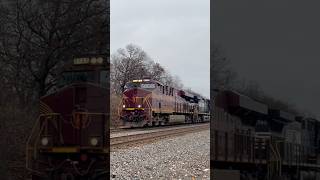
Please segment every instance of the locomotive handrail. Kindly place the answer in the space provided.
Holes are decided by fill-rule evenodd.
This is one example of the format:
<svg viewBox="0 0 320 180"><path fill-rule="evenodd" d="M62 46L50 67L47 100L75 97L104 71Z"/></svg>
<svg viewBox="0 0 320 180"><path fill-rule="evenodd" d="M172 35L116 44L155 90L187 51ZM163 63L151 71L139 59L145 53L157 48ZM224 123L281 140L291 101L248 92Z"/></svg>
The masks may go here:
<svg viewBox="0 0 320 180"><path fill-rule="evenodd" d="M34 169L30 166L30 163L34 157L37 157L37 148L41 134L45 127L45 124L40 125L40 124L42 121L46 121L53 120L53 118L47 118L50 117L60 117L55 119L56 120L60 118L62 118L63 119L61 114L59 113L48 113L44 114L40 114L35 122L35 123L27 140L26 145L27 143L26 150L26 169L30 171L39 175L43 174L41 172ZM74 112L74 114L86 115L90 116L95 115L100 115L107 116L107 113L98 113L78 112ZM60 137L60 141L61 139L63 137Z"/></svg>
<svg viewBox="0 0 320 180"><path fill-rule="evenodd" d="M219 162L230 162L228 157L234 154L234 158L231 162L237 163L238 162L249 162L246 157L250 158L250 153L246 155L248 148L252 148L253 154L257 154L253 163L259 163L259 159L265 160L268 165L268 173L267 177L271 178L277 175L282 177L283 167L290 166L298 169L299 171L301 167L315 167L320 168L320 166L315 164L315 157L310 153L314 152L316 147L312 146L304 146L303 144L290 142L287 141L283 138L269 136L270 139L261 138L254 136L256 145L251 147L250 144L246 146L247 142L245 140L246 136L247 138L253 135L243 134L240 132L234 132L226 130L214 129L214 155L213 160ZM261 149L262 144L259 145L260 142L259 139L263 140L263 139L267 140L266 149ZM234 135L236 139L229 138L226 141L227 136L222 135L229 132L228 137ZM226 143L230 141L234 143L233 147L229 147ZM266 156L260 156L259 153L266 153ZM234 152L230 154L228 153L234 151ZM243 141L240 139L243 138ZM227 147L228 149L224 148Z"/></svg>
<svg viewBox="0 0 320 180"><path fill-rule="evenodd" d="M39 115L31 131L31 133L27 140L26 153L26 169L37 174L42 174L42 173L31 168L29 163L31 159L29 159L30 157L29 156L30 150L33 150L33 156L36 157L37 155L36 149L37 143L40 137L40 133L44 127L45 126L41 126L39 132L36 136L35 139L36 139L34 143L32 148L30 148L32 142L31 142L33 138L32 138L36 133L36 128L39 127L41 117L47 116L48 114L53 115L58 115L58 113L49 113L47 114L43 114Z"/></svg>
<svg viewBox="0 0 320 180"><path fill-rule="evenodd" d="M274 173L279 173L281 176L281 156L279 152L279 150L277 146L278 142L282 142L280 141L275 141L273 142L275 143L271 143L274 141L271 141L269 143L270 148L272 151L274 155L275 159L275 164L276 170L275 168L276 172ZM271 160L270 158L270 164L271 162L272 158Z"/></svg>

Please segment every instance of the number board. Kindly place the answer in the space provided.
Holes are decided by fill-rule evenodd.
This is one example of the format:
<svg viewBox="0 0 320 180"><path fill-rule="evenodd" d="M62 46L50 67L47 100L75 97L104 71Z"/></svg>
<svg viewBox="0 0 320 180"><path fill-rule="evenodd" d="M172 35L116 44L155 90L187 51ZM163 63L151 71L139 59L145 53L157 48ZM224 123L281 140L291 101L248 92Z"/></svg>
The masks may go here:
<svg viewBox="0 0 320 180"><path fill-rule="evenodd" d="M103 62L103 58L101 57L96 57L98 58L93 57L91 58L75 58L74 60L74 64L76 65L91 64L102 64Z"/></svg>
<svg viewBox="0 0 320 180"><path fill-rule="evenodd" d="M139 87L149 89L155 88L155 84L141 84L141 86Z"/></svg>

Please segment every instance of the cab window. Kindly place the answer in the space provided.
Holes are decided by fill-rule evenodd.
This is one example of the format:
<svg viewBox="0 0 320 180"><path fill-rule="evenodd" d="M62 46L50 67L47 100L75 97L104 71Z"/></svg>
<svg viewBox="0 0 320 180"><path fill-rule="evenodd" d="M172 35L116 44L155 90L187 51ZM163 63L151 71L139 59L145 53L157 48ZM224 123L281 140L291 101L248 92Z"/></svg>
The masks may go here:
<svg viewBox="0 0 320 180"><path fill-rule="evenodd" d="M94 75L94 71L66 71L68 72L63 72L59 81L59 83L61 86L73 83L80 82L94 82L95 80Z"/></svg>
<svg viewBox="0 0 320 180"><path fill-rule="evenodd" d="M128 82L130 83L126 83L125 88L125 89L140 88L148 90L152 90L156 88L156 84L152 83L148 83L142 82L144 83L138 82Z"/></svg>
<svg viewBox="0 0 320 180"><path fill-rule="evenodd" d="M100 82L101 86L107 87L109 81L108 80L108 71L104 70L102 71L100 71Z"/></svg>

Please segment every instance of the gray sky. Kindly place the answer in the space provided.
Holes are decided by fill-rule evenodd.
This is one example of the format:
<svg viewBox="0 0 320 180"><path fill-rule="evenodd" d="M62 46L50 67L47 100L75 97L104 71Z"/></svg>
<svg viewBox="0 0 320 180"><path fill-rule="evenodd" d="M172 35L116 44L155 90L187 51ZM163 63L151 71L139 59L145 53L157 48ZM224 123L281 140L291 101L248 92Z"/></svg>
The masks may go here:
<svg viewBox="0 0 320 180"><path fill-rule="evenodd" d="M111 8L110 12L111 18L111 53L116 51L119 48L124 48L127 44L132 43L137 45L144 49L149 55L152 58L166 68L173 75L179 76L185 87L189 87L195 91L207 97L210 97L210 0L111 0Z"/></svg>
<svg viewBox="0 0 320 180"><path fill-rule="evenodd" d="M233 67L239 75L249 80L254 80L258 82L264 91L277 98L291 102L300 108L316 114L320 117L320 81L319 77L320 59L320 25L319 20L320 14L319 7L320 1L298 0L270 0L266 1L246 0L214 0L213 17L214 29L213 39L218 43L224 47L226 54L230 59Z"/></svg>

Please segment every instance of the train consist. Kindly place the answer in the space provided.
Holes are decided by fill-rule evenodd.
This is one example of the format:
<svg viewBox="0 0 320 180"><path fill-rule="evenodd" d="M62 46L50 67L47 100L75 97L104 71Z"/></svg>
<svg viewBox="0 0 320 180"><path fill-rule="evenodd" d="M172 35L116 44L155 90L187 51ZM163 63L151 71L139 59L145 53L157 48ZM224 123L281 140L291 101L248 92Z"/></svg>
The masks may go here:
<svg viewBox="0 0 320 180"><path fill-rule="evenodd" d="M40 98L40 115L35 124L27 143L26 158L26 163L27 169L31 172L33 180L45 179L56 180L90 179L95 180L107 179L109 170L108 168L109 158L109 104L108 73L109 69L109 65L105 56L87 56L74 59L73 63L67 65L60 79L58 90Z"/></svg>
<svg viewBox="0 0 320 180"><path fill-rule="evenodd" d="M233 91L228 91L224 90L217 93L214 99L214 116L211 123L212 133L211 149L213 156L211 156L211 166L213 169L213 177L218 180L222 178L253 180L271 180L275 179L292 180L318 180L320 177L320 145L320 122L316 119L297 116L279 109L272 109L263 103Z"/></svg>
<svg viewBox="0 0 320 180"><path fill-rule="evenodd" d="M209 121L210 117L210 100L195 94L189 93L186 91L180 90L164 85L158 81L147 79L142 79L129 82L125 85L125 89L123 93L123 98L119 108L119 115L124 127L139 127L163 125L171 124L194 123Z"/></svg>

